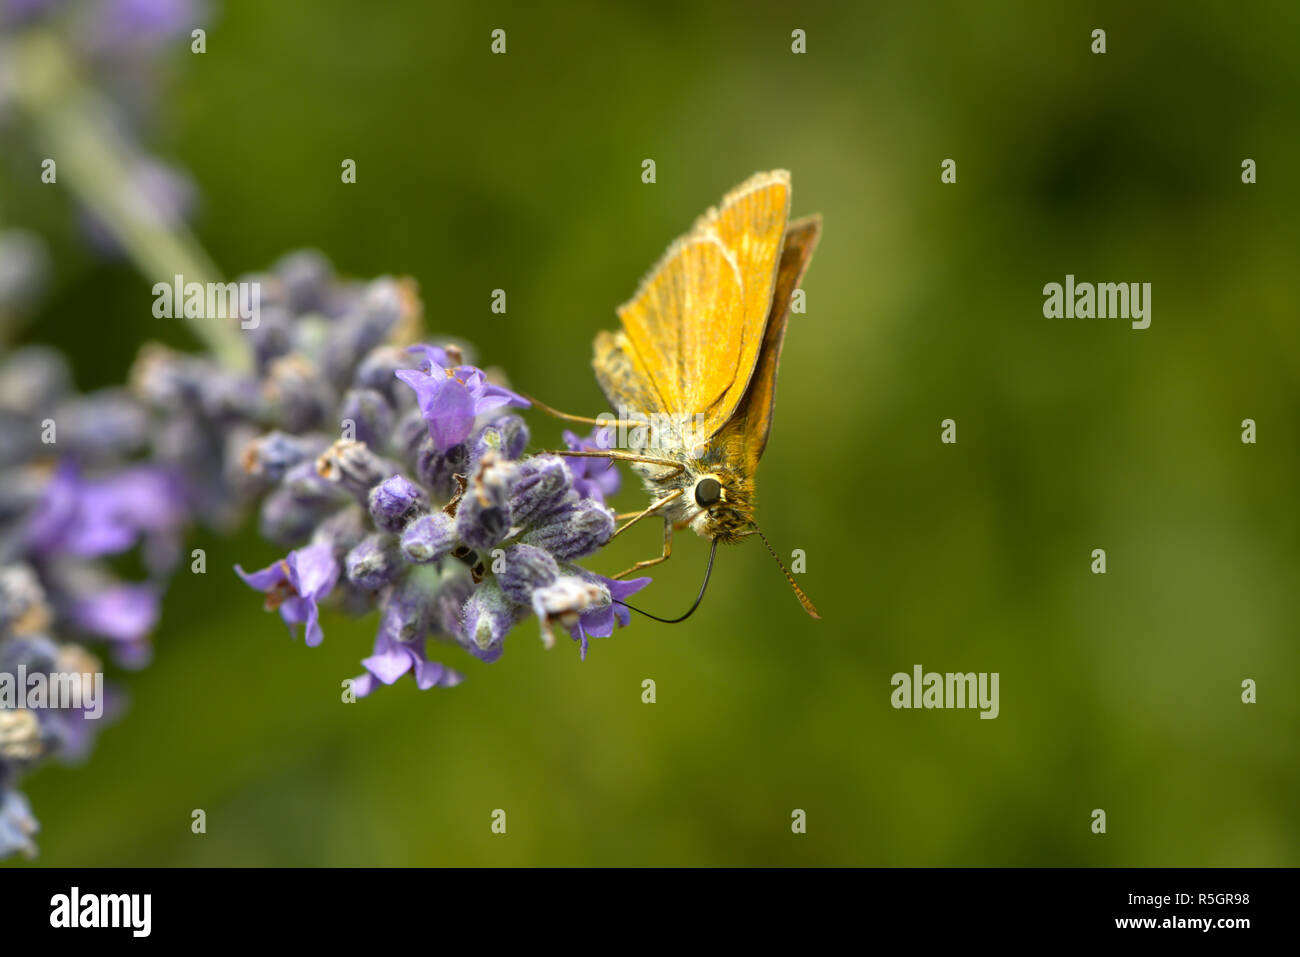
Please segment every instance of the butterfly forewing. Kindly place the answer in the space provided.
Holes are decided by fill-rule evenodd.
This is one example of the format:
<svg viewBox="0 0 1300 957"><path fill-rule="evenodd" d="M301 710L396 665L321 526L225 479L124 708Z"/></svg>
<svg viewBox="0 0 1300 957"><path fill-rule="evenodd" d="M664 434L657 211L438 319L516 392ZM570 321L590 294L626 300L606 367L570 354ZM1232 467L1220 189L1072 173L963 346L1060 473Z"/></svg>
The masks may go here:
<svg viewBox="0 0 1300 957"><path fill-rule="evenodd" d="M701 217L697 229L705 224L716 232L735 258L742 278L744 302L741 324L743 332L738 364L738 375L727 385L720 402L707 410L701 406L696 410L706 412L705 434L712 436L726 424L741 401L756 365L768 320L778 262L787 224L791 190L789 173L783 169L757 174L726 195L721 204Z"/></svg>
<svg viewBox="0 0 1300 957"><path fill-rule="evenodd" d="M642 285L635 297L618 310L638 368L650 375L652 387L666 411L681 412L714 405L736 373L743 333L734 321L744 302L741 281L735 260L714 232L705 231L677 241Z"/></svg>
<svg viewBox="0 0 1300 957"><path fill-rule="evenodd" d="M627 341L630 368L651 378L649 391L659 398L665 412L699 418L695 439L706 440L720 431L740 403L753 372L763 340L788 211L790 192L788 173L780 170L754 175L698 220L692 232L675 244L645 280L632 300L619 309ZM597 364L600 377L600 345L598 341ZM716 278L719 289L707 284Z"/></svg>

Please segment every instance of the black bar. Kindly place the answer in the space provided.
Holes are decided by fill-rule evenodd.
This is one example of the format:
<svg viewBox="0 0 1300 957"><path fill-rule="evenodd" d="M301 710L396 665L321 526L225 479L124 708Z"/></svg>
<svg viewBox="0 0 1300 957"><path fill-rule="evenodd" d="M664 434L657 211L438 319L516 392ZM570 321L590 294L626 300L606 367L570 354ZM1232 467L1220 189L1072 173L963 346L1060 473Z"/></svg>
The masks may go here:
<svg viewBox="0 0 1300 957"><path fill-rule="evenodd" d="M608 926L660 935L724 933L731 940L813 932L820 938L843 933L862 943L903 937L917 941L1022 942L1128 938L1138 945L1207 940L1228 944L1286 933L1292 920L1295 872L1283 869L820 869L813 870L629 869L594 873L588 870L236 869L45 869L29 866L0 868L0 914L6 946L28 937L136 940L133 928L51 927L71 911L71 889L76 886L82 915L101 909L101 895L149 895L149 940L247 943L255 932L305 943L340 943L340 929L353 929L358 946L405 934L432 941L450 933L485 934L494 941L512 929L553 942ZM115 898L105 912L120 909L119 923L143 927L143 912L125 911L123 898Z"/></svg>

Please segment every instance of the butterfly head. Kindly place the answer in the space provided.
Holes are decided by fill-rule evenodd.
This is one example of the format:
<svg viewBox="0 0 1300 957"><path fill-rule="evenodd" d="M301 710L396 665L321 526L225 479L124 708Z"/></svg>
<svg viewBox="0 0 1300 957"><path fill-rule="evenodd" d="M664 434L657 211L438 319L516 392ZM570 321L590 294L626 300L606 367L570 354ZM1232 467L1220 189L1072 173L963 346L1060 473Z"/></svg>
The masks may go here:
<svg viewBox="0 0 1300 957"><path fill-rule="evenodd" d="M686 489L687 506L693 514L688 520L692 530L704 537L731 544L738 541L752 528L754 503L752 482L741 473L726 469L714 469L691 476L691 483Z"/></svg>

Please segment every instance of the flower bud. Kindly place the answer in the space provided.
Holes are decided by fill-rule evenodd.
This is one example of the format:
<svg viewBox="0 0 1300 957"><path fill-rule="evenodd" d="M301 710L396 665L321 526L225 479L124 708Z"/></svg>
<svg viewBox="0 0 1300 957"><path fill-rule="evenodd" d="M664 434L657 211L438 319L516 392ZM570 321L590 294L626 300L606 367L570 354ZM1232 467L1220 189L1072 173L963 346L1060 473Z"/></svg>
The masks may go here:
<svg viewBox="0 0 1300 957"><path fill-rule="evenodd" d="M379 533L367 536L348 552L345 562L346 574L348 580L359 587L371 590L376 590L390 583L404 567L395 537L387 534Z"/></svg>
<svg viewBox="0 0 1300 957"><path fill-rule="evenodd" d="M512 519L518 525L530 525L559 508L569 500L576 500L576 495L571 495L571 474L560 457L551 455L547 456L535 456L520 463L510 490L510 504Z"/></svg>
<svg viewBox="0 0 1300 957"><path fill-rule="evenodd" d="M458 538L473 548L489 548L505 538L511 526L511 514L509 500L509 489L513 475L510 464L501 460L497 453L489 451L485 456L457 508L456 525Z"/></svg>
<svg viewBox="0 0 1300 957"><path fill-rule="evenodd" d="M429 489L432 494L440 498L449 498L455 493L457 486L454 476L459 475L466 476L469 471L469 451L466 445L462 444L455 445L440 453L426 430L419 443L416 458L417 477Z"/></svg>
<svg viewBox="0 0 1300 957"><path fill-rule="evenodd" d="M378 528L392 532L400 532L412 520L428 509L428 502L422 490L403 475L393 475L371 489L369 497L369 508L372 519Z"/></svg>
<svg viewBox="0 0 1300 957"><path fill-rule="evenodd" d="M505 549L502 558L504 570L496 577L503 592L511 601L525 605L530 604L534 592L553 583L559 575L559 569L556 561L550 554L535 546L523 544L514 544Z"/></svg>
<svg viewBox="0 0 1300 957"><path fill-rule="evenodd" d="M286 300L292 312L299 314L322 309L326 303L333 271L331 264L325 256L314 250L302 250L287 255L274 265L274 272L283 284Z"/></svg>
<svg viewBox="0 0 1300 957"><path fill-rule="evenodd" d="M562 560L571 560L591 554L607 542L613 535L615 522L613 512L590 498L566 506L547 517L542 524L535 526L519 538L521 542L541 547Z"/></svg>
<svg viewBox="0 0 1300 957"><path fill-rule="evenodd" d="M312 544L328 544L332 549L336 560L340 560L369 534L364 519L364 513L359 506L353 504L340 509L320 523L312 537Z"/></svg>
<svg viewBox="0 0 1300 957"><path fill-rule="evenodd" d="M332 428L333 424L328 421L333 405L333 391L313 363L299 353L290 353L271 361L262 389L265 399L269 403L278 422L290 432L302 432L315 428Z"/></svg>
<svg viewBox="0 0 1300 957"><path fill-rule="evenodd" d="M325 440L318 436L298 436L276 430L253 440L241 452L241 465L249 473L278 483L290 468L320 455L325 449Z"/></svg>
<svg viewBox="0 0 1300 957"><path fill-rule="evenodd" d="M414 408L414 394L395 378L396 371L410 367L410 358L406 350L397 346L384 345L371 350L357 367L352 381L357 388L377 391L395 408L409 407ZM427 435L427 426L417 408L415 418L420 436Z"/></svg>
<svg viewBox="0 0 1300 957"><path fill-rule="evenodd" d="M508 415L487 424L473 440L474 446L472 458L476 464L488 449L498 451L504 458L514 460L521 456L529 441L530 434L526 424L520 416Z"/></svg>
<svg viewBox="0 0 1300 957"><path fill-rule="evenodd" d="M503 652L504 636L521 616L520 610L509 601L495 581L488 581L471 595L464 608L464 647L472 654L486 662L492 662L499 658Z"/></svg>
<svg viewBox="0 0 1300 957"><path fill-rule="evenodd" d="M409 562L420 564L434 561L451 551L456 542L455 519L440 510L419 517L406 526L402 534L400 550Z"/></svg>
<svg viewBox="0 0 1300 957"><path fill-rule="evenodd" d="M370 490L396 471L395 467L381 458L362 442L339 439L316 460L315 467L318 474L327 481L345 489L359 501L367 501Z"/></svg>
<svg viewBox="0 0 1300 957"><path fill-rule="evenodd" d="M340 428L349 421L353 426L352 438L373 448L384 448L391 435L394 413L386 398L378 391L367 389L352 389L344 394L338 415Z"/></svg>

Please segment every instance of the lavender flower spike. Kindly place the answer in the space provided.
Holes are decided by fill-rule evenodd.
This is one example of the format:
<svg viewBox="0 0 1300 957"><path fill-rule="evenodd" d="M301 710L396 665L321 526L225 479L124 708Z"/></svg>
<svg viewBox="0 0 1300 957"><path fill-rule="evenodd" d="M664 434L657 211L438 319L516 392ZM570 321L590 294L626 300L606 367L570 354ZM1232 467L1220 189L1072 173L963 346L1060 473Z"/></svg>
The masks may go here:
<svg viewBox="0 0 1300 957"><path fill-rule="evenodd" d="M120 664L143 663L168 573L180 557L180 535L192 521L227 528L252 506L264 537L282 546L284 557L257 571L235 570L309 647L323 643L322 612L329 604L376 618L374 643L352 688L360 698L409 674L419 689L450 688L463 680L458 670L430 658L434 642L487 663L502 656L509 631L534 613L549 645L557 623L587 650L588 637L608 636L628 615L617 603L649 581L613 582L572 563L599 550L613 533L613 515L604 500L619 489L619 474L608 461L528 454L529 425L508 411L530 403L466 359L457 346L410 345L422 317L412 282L387 276L364 284L340 280L322 255L289 255L260 279L262 323L247 333L249 369L213 344L214 353L186 355L157 345L142 349L126 388L78 398L65 362L54 351L26 349L0 359L0 668L22 663L48 672L93 671L84 640L105 642ZM0 743L0 852L29 851L36 825L15 785L19 774L49 755L83 753L97 723L72 712L35 716L10 713ZM120 581L101 559L139 547L149 574L143 581ZM58 459L30 427L47 409L58 410ZM570 448L604 448L601 438L566 437Z"/></svg>
<svg viewBox="0 0 1300 957"><path fill-rule="evenodd" d="M354 611L375 608L380 618L374 650L354 688L361 697L409 672L421 688L450 686L454 681L425 655L430 638L453 643L487 664L502 656L507 633L524 618L536 613L545 645L554 645L553 624L567 628L586 654L589 637L606 637L629 616L616 603L650 581L613 582L571 563L595 552L613 536L615 515L603 502L619 488L619 474L610 464L593 459L572 463L554 455L523 456L530 434L518 416L491 416L503 407L528 405L522 397L490 381L481 369L465 364L457 347L413 346L407 352L422 357L418 369L396 368L393 346L381 345L355 360L351 383L339 378L341 410L355 411L360 390L384 413L366 418L366 441L338 440L319 456L307 475L305 461L286 469L268 502L302 501L301 508L285 510L275 529L319 543L333 539L322 530L335 520L313 516L311 509L353 508L366 527L351 531L346 549L336 542L332 558L346 569L341 602ZM273 595L267 607L278 607L281 594L298 597L302 588L289 580L289 565L281 563L245 579ZM258 443L248 461L273 460L293 447L282 436ZM345 506L319 495L315 483L323 480L355 504ZM565 434L570 448L604 448L599 432L593 440ZM407 388L381 389L384 369ZM311 592L311 613L331 588ZM300 620L305 612L291 604L287 621Z"/></svg>

